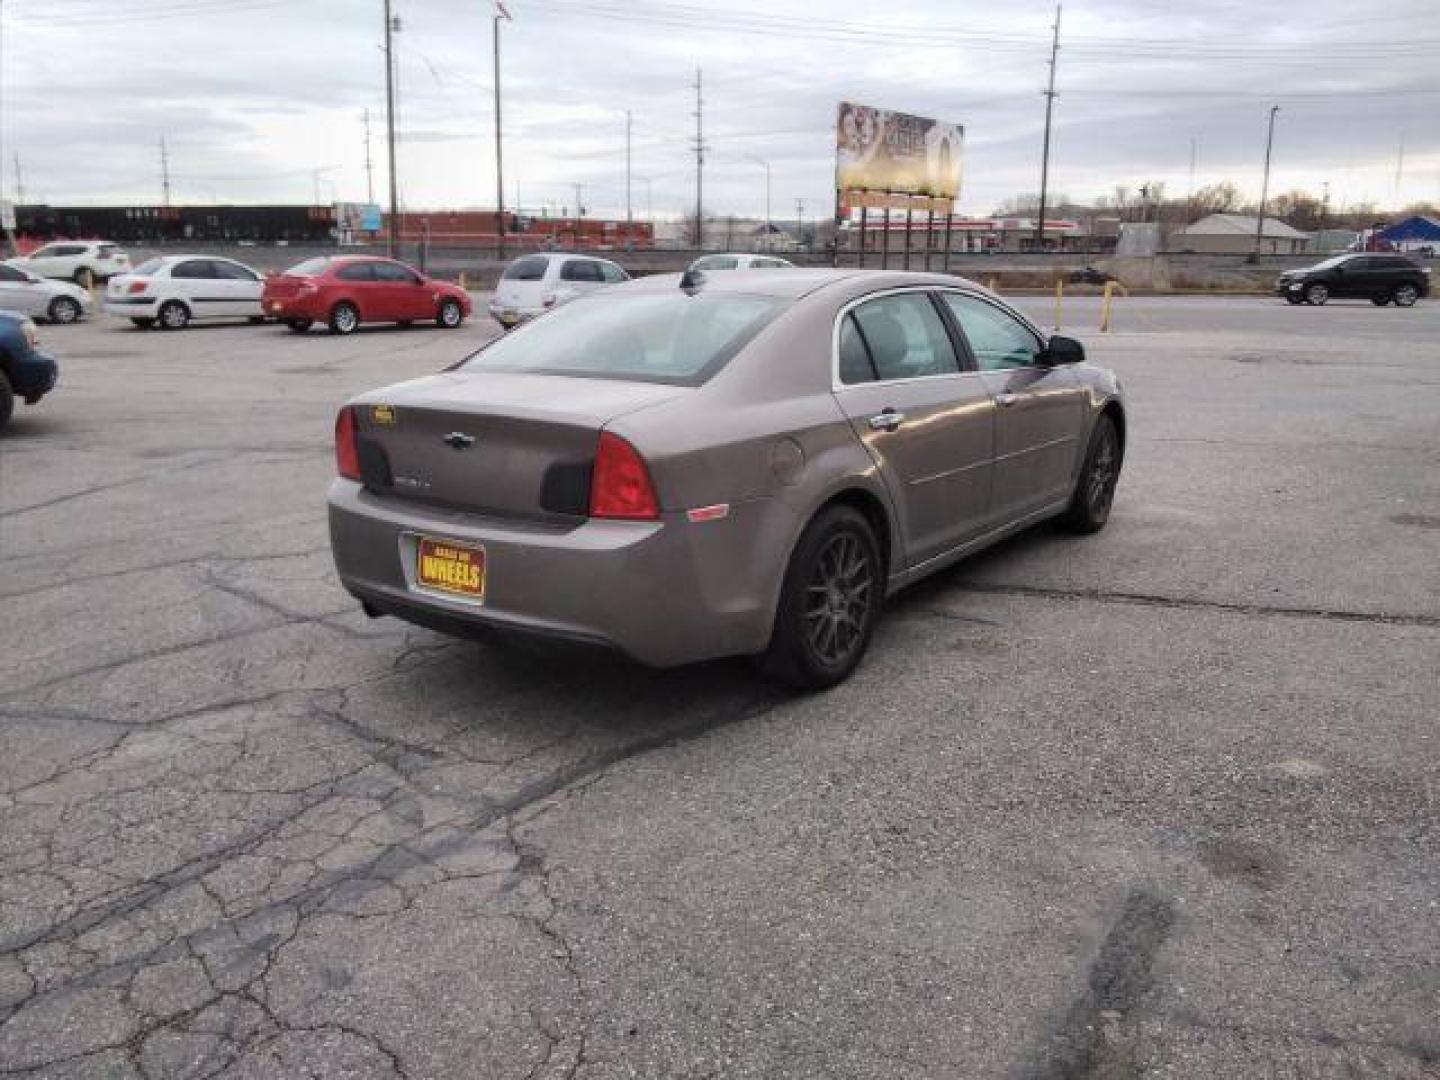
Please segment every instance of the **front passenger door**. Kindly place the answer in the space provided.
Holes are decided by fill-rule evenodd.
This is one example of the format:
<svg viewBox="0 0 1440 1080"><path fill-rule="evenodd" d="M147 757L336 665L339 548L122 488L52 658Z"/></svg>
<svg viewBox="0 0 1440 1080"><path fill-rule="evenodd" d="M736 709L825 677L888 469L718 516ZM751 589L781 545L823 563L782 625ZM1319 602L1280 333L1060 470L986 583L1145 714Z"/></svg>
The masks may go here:
<svg viewBox="0 0 1440 1080"><path fill-rule="evenodd" d="M999 528L1067 497L1073 485L1085 413L1084 388L1068 367L1047 367L1039 361L1045 344L1031 328L1000 306L976 294L948 290L941 295L964 336L996 404L995 453L992 473L991 522Z"/></svg>
<svg viewBox="0 0 1440 1080"><path fill-rule="evenodd" d="M212 262L207 259L191 259L175 264L170 271L170 277L176 284L176 289L186 301L192 318L201 319L223 316L226 312L225 298L220 294L219 282Z"/></svg>

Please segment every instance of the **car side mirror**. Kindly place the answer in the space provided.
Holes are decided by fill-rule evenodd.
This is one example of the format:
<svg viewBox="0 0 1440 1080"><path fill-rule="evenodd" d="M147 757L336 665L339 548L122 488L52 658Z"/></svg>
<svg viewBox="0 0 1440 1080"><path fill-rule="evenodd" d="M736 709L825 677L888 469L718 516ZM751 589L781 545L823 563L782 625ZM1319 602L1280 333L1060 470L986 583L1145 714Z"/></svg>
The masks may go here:
<svg viewBox="0 0 1440 1080"><path fill-rule="evenodd" d="M1044 366L1055 366L1063 364L1081 363L1085 362L1085 352L1083 344L1072 338L1060 335L1054 335L1049 338L1047 345L1038 358Z"/></svg>

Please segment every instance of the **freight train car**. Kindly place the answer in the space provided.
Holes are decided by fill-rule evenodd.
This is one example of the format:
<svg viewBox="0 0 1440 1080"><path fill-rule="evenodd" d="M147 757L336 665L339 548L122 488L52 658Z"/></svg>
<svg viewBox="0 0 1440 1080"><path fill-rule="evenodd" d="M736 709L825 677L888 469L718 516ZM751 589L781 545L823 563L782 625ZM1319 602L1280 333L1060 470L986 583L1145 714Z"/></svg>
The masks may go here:
<svg viewBox="0 0 1440 1080"><path fill-rule="evenodd" d="M21 240L40 241L68 238L99 237L121 243L138 244L172 241L183 242L276 242L312 243L332 240L336 214L331 206L272 205L268 206L109 206L57 207L45 205L23 205L16 208L16 234Z"/></svg>

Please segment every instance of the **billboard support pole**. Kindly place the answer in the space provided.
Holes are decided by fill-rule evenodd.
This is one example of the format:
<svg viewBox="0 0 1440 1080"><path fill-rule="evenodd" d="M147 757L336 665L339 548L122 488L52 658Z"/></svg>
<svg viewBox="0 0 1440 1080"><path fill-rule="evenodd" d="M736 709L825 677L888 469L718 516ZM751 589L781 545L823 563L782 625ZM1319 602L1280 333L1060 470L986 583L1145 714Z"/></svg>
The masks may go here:
<svg viewBox="0 0 1440 1080"><path fill-rule="evenodd" d="M888 263L890 240L890 207L887 202L884 208L882 222L882 231L881 268L888 271Z"/></svg>
<svg viewBox="0 0 1440 1080"><path fill-rule="evenodd" d="M912 238L913 204L907 201L905 217L904 244L903 269L907 271L910 269Z"/></svg>
<svg viewBox="0 0 1440 1080"><path fill-rule="evenodd" d="M950 269L954 205L952 201L947 208L945 229L944 250L942 265L943 272L949 273Z"/></svg>
<svg viewBox="0 0 1440 1080"><path fill-rule="evenodd" d="M834 220L834 234L831 249L832 259L831 266L839 267L841 232L842 220L846 210L843 200L843 192L837 185Z"/></svg>
<svg viewBox="0 0 1440 1080"><path fill-rule="evenodd" d="M858 266L863 269L865 264L867 229L867 206L862 202L859 221L860 242L858 252Z"/></svg>
<svg viewBox="0 0 1440 1080"><path fill-rule="evenodd" d="M927 273L931 270L931 252L933 247L934 237L933 233L934 223L934 208L932 202L927 213L926 240L926 244L924 262L924 268Z"/></svg>

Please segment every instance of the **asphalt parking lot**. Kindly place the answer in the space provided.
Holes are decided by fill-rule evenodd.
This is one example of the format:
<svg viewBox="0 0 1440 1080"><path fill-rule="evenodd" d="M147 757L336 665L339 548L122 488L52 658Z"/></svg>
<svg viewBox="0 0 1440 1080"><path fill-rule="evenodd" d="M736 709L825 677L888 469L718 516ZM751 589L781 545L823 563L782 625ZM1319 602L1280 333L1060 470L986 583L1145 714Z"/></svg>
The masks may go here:
<svg viewBox="0 0 1440 1080"><path fill-rule="evenodd" d="M1111 335L1096 334L1094 300L1069 302L1065 327L1122 376L1131 404L1129 455L1109 527L1091 539L1037 529L898 596L854 680L817 697L779 694L738 661L665 672L445 638L361 613L332 576L324 511L335 406L353 391L438 369L493 332L486 319L458 331L371 329L344 339L248 325L148 333L104 321L40 331L63 365L60 387L0 439L0 1074L40 1077L1440 1077L1440 301L1403 311L1351 303L1296 309L1266 298L1130 300ZM1023 303L1048 320L1050 300Z"/></svg>

